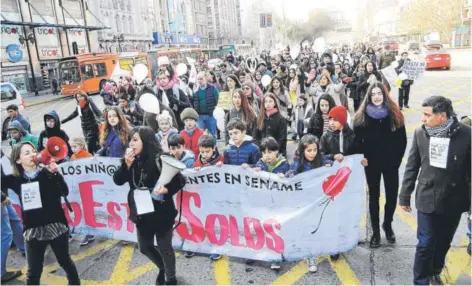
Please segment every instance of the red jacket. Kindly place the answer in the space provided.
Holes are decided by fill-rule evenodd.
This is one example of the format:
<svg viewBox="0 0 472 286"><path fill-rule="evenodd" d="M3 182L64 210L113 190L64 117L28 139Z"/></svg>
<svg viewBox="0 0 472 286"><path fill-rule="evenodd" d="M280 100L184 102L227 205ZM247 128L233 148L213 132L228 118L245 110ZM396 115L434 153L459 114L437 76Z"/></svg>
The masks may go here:
<svg viewBox="0 0 472 286"><path fill-rule="evenodd" d="M196 127L196 128L192 136L191 136L184 130L183 129L180 133L185 142L185 149L188 149L192 151L195 155L195 157L198 157L199 153L198 141L200 137L204 134L204 131L198 127Z"/></svg>
<svg viewBox="0 0 472 286"><path fill-rule="evenodd" d="M194 167L203 167L215 165L217 164L215 163L222 162L223 164L224 160L224 156L219 154L218 150L217 148L214 154L210 160L204 163L202 162L201 157L200 155L199 155L197 160L195 160L194 165Z"/></svg>

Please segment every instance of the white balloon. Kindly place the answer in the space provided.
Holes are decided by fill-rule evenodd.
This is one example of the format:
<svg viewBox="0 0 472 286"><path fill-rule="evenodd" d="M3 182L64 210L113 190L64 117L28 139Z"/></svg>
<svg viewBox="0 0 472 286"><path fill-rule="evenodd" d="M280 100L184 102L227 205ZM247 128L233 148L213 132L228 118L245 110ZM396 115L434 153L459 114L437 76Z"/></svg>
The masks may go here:
<svg viewBox="0 0 472 286"><path fill-rule="evenodd" d="M124 77L129 76L131 75L129 71L121 69L119 64L116 64L116 65L112 73L111 78L114 81L119 83L120 77Z"/></svg>
<svg viewBox="0 0 472 286"><path fill-rule="evenodd" d="M225 111L220 107L215 107L213 114L214 119L215 117L217 127L221 132L225 131Z"/></svg>
<svg viewBox="0 0 472 286"><path fill-rule="evenodd" d="M139 103L140 107L145 111L149 113L152 113L157 115L160 114L160 107L159 109L160 104L158 99L157 98L157 97L150 93L145 93L140 96Z"/></svg>
<svg viewBox="0 0 472 286"><path fill-rule="evenodd" d="M408 75L406 73L402 72L403 73L400 73L399 77L403 82L403 80L407 80L408 79Z"/></svg>
<svg viewBox="0 0 472 286"><path fill-rule="evenodd" d="M143 64L138 64L133 67L133 75L135 78L138 84L140 84L143 80L147 78L148 74L148 68Z"/></svg>
<svg viewBox="0 0 472 286"><path fill-rule="evenodd" d="M188 57L186 57L187 62L191 65L192 65L197 61L195 59Z"/></svg>
<svg viewBox="0 0 472 286"><path fill-rule="evenodd" d="M298 66L296 65L298 64L293 64L288 68L291 69L295 69L296 70Z"/></svg>
<svg viewBox="0 0 472 286"><path fill-rule="evenodd" d="M390 64L394 67L392 68L397 68L399 65L398 61L394 61Z"/></svg>
<svg viewBox="0 0 472 286"><path fill-rule="evenodd" d="M290 50L290 56L293 58L291 59L295 59L298 55L300 51L300 49L297 45L296 47L291 47Z"/></svg>
<svg viewBox="0 0 472 286"><path fill-rule="evenodd" d="M266 87L270 84L271 80L271 77L269 75L265 75L261 78L261 82L264 87Z"/></svg>
<svg viewBox="0 0 472 286"><path fill-rule="evenodd" d="M187 73L188 69L186 65L183 63L181 63L177 65L176 70L178 76L181 76Z"/></svg>

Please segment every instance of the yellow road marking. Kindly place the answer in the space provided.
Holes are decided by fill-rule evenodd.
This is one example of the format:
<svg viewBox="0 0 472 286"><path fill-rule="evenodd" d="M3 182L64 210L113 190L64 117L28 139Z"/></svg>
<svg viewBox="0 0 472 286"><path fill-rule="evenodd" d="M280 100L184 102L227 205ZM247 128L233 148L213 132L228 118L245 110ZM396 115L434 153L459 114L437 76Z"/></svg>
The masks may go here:
<svg viewBox="0 0 472 286"><path fill-rule="evenodd" d="M134 251L134 245L125 245L121 250L115 266L111 276L107 284L111 284L115 285L120 284L125 284L141 276L147 272L151 270L156 269L156 266L151 262L149 262L130 271L129 272L129 267Z"/></svg>
<svg viewBox="0 0 472 286"><path fill-rule="evenodd" d="M361 283L352 269L347 262L343 256L344 255L340 255L340 257L335 261L328 259L332 267L336 273L342 285L360 285Z"/></svg>
<svg viewBox="0 0 472 286"><path fill-rule="evenodd" d="M292 285L295 283L308 273L308 268L306 260L305 259L299 262L289 270L282 275L280 276L271 283L271 285ZM317 263L318 266L325 258L323 256L322 258L318 258Z"/></svg>
<svg viewBox="0 0 472 286"><path fill-rule="evenodd" d="M218 285L231 285L231 278L229 262L229 258L226 256L222 256L221 258L213 263L214 265L214 273L217 286Z"/></svg>
<svg viewBox="0 0 472 286"><path fill-rule="evenodd" d="M455 284L461 273L465 273L466 275L471 276L471 269L470 256L466 252L465 247L460 248L451 248L448 253L447 257L446 266L445 270L441 274L443 281L448 281L448 284ZM468 238L463 238L460 245L468 245Z"/></svg>

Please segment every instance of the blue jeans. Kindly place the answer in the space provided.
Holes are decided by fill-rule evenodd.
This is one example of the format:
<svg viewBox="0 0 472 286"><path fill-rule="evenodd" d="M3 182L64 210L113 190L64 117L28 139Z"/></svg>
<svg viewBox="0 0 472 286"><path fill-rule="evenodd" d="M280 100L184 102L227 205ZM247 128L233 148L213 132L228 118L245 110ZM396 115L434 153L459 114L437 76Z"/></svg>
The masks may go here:
<svg viewBox="0 0 472 286"><path fill-rule="evenodd" d="M216 119L211 115L199 115L199 119L197 123L199 128L204 129L202 130L208 129L208 131L212 136L216 136Z"/></svg>
<svg viewBox="0 0 472 286"><path fill-rule="evenodd" d="M413 271L414 273L414 279L413 283L416 285L429 285L429 281L431 276L440 274L445 264L445 258L449 249L456 230L460 221L461 213L444 215L435 213L425 213L418 211L418 222L417 235L418 243L416 249Z"/></svg>
<svg viewBox="0 0 472 286"><path fill-rule="evenodd" d="M23 229L20 219L12 205L7 206L2 206L1 209L1 275L4 275L6 271L6 263L8 252L10 248L12 241L14 241L19 251L23 253L25 252L25 247L24 240L22 235Z"/></svg>

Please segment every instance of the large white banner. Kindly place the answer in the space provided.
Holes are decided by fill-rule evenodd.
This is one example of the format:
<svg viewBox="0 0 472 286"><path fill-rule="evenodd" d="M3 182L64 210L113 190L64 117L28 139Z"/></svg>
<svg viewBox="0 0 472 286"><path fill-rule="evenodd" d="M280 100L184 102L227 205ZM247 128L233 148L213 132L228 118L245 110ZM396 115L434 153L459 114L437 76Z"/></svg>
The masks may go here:
<svg viewBox="0 0 472 286"><path fill-rule="evenodd" d="M257 172L237 166L210 167L204 168L199 171L186 170L187 186L174 197L178 210L181 206L182 222L174 232L173 243L176 249L207 253L215 253L252 259L270 261L282 260L293 261L312 256L333 254L348 251L357 245L359 237L364 193L363 188L364 174L360 162L361 156L346 156L342 164L337 163L332 167L323 167L286 179L264 172ZM64 163L59 166L60 171L64 176L70 190L68 198L74 211L70 213L64 203L63 207L69 222L76 233L89 234L123 240L136 241L135 226L128 218L129 211L127 201L128 185L116 186L113 182L112 176L119 165L119 159L109 158L92 158ZM18 212L20 209L18 198L11 190L10 195Z"/></svg>

